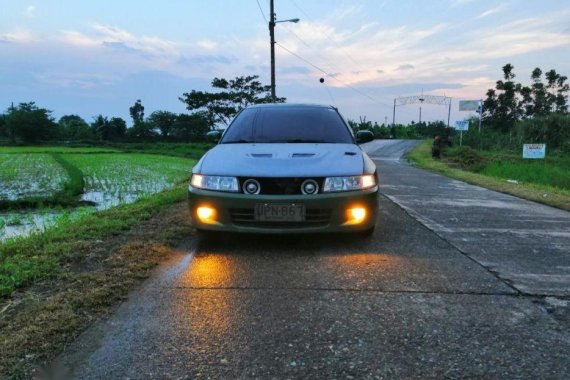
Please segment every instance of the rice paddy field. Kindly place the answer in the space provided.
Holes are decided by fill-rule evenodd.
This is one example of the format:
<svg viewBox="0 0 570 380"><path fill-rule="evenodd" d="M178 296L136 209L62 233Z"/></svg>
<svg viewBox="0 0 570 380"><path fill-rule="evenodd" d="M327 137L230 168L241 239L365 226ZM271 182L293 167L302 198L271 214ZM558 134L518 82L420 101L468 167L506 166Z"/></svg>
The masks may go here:
<svg viewBox="0 0 570 380"><path fill-rule="evenodd" d="M133 202L142 196L149 196L170 188L188 179L195 160L186 158L144 153L125 153L114 149L51 147L0 147L0 241L41 231L62 221L75 218L85 214ZM71 208L68 201L63 205L58 205L58 199L68 199L71 195L74 201ZM71 182L79 185L79 189L70 194Z"/></svg>
<svg viewBox="0 0 570 380"><path fill-rule="evenodd" d="M16 201L20 199L35 197L45 197L55 195L58 191L62 191L64 185L69 179L66 172L55 160L52 156L43 153L35 154L23 153L21 154L0 154L0 200Z"/></svg>

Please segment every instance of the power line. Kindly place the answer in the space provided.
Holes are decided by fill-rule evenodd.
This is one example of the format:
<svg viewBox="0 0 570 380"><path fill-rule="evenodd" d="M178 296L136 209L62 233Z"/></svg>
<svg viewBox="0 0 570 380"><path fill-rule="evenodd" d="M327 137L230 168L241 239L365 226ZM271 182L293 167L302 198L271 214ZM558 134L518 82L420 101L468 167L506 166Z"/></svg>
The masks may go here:
<svg viewBox="0 0 570 380"><path fill-rule="evenodd" d="M259 0L256 0L257 4L262 15L266 23L268 23L268 21L262 8L259 2Z"/></svg>
<svg viewBox="0 0 570 380"><path fill-rule="evenodd" d="M322 73L328 77L332 78L340 83L345 87L349 88L363 96L376 103L382 104L390 107L393 106L386 103L381 102L367 94L345 82L339 79L334 75L332 75L316 65L304 58L290 50L284 46L277 42L275 44L290 54L296 57Z"/></svg>

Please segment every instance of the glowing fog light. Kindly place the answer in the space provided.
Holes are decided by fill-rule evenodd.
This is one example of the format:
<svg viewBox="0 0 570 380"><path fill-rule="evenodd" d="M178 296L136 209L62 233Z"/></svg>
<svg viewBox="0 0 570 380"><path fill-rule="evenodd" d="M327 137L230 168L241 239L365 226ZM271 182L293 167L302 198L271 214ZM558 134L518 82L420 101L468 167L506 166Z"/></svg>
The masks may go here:
<svg viewBox="0 0 570 380"><path fill-rule="evenodd" d="M202 223L211 224L215 223L215 220L216 210L213 208L205 206L202 206L197 208L196 213L198 218Z"/></svg>
<svg viewBox="0 0 570 380"><path fill-rule="evenodd" d="M366 208L360 207L354 207L356 208L351 208L347 210L347 214L348 220L345 224L359 224L363 222L366 218L367 214L367 212Z"/></svg>

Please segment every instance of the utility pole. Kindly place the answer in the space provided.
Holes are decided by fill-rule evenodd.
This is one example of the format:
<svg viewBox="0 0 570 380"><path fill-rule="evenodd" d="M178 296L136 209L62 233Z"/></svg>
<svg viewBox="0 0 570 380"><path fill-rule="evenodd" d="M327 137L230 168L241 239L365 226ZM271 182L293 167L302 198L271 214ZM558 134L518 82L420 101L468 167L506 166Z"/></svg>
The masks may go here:
<svg viewBox="0 0 570 380"><path fill-rule="evenodd" d="M395 124L395 120L396 104L396 98L394 99L393 114L393 120L392 125L394 128Z"/></svg>
<svg viewBox="0 0 570 380"><path fill-rule="evenodd" d="M420 103L419 112L419 124L421 124L422 112L422 105L425 100L425 98L423 96L423 88L422 90L422 97L421 97L418 99Z"/></svg>
<svg viewBox="0 0 570 380"><path fill-rule="evenodd" d="M479 114L479 120L478 129L479 135L481 132L482 117L483 107L483 101L481 98L480 103L480 104L477 111Z"/></svg>
<svg viewBox="0 0 570 380"><path fill-rule="evenodd" d="M450 128L450 122L451 106L451 98L449 98L449 102L448 117L447 127Z"/></svg>
<svg viewBox="0 0 570 380"><path fill-rule="evenodd" d="M270 14L269 29L270 37L271 71L271 92L272 102L276 103L276 93L275 70L275 31L274 33L275 24L274 0L270 0Z"/></svg>

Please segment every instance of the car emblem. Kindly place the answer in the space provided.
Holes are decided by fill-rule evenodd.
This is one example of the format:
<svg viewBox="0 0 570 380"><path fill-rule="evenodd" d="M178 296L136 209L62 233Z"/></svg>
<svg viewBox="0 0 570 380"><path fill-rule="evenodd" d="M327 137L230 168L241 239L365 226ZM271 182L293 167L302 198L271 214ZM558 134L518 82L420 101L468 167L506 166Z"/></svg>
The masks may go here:
<svg viewBox="0 0 570 380"><path fill-rule="evenodd" d="M319 189L318 183L315 180L311 179L306 179L301 185L301 192L306 195L310 195L318 193Z"/></svg>
<svg viewBox="0 0 570 380"><path fill-rule="evenodd" d="M260 183L257 180L253 179L247 179L243 184L242 188L244 193L249 194L259 194L261 189Z"/></svg>

